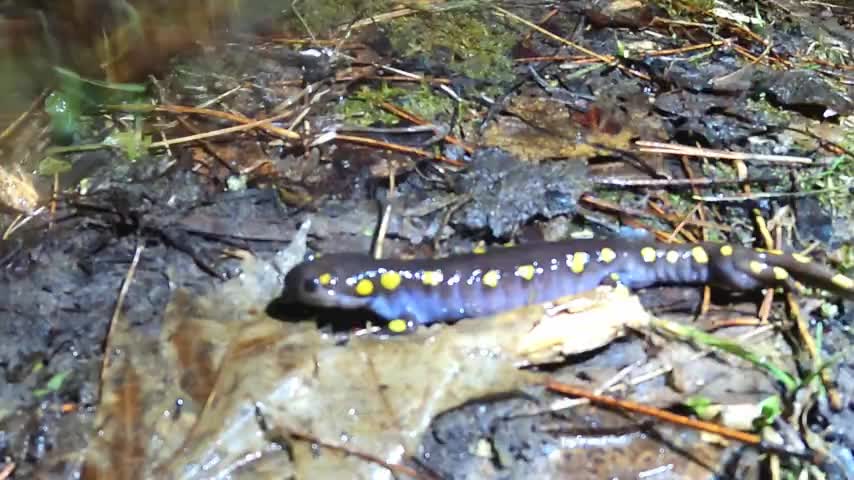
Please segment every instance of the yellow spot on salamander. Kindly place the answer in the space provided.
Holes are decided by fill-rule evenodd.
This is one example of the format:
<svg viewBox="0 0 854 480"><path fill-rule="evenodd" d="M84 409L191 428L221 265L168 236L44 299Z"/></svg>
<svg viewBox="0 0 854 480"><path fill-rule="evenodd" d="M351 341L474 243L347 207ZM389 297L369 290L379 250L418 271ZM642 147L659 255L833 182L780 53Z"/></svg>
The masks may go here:
<svg viewBox="0 0 854 480"><path fill-rule="evenodd" d="M614 272L610 274L611 281L612 280L618 282L620 281L620 277L619 273L615 272Z"/></svg>
<svg viewBox="0 0 854 480"><path fill-rule="evenodd" d="M590 257L588 253L584 252L575 252L572 257L572 262L570 268L574 273L579 274L583 272L585 268L586 263L588 262Z"/></svg>
<svg viewBox="0 0 854 480"><path fill-rule="evenodd" d="M843 289L850 290L854 290L854 280L844 275L840 274L836 274L831 278L831 282L835 285Z"/></svg>
<svg viewBox="0 0 854 480"><path fill-rule="evenodd" d="M680 257L679 251L671 250L669 251L668 251L665 257L668 262L673 264L677 263Z"/></svg>
<svg viewBox="0 0 854 480"><path fill-rule="evenodd" d="M650 247L644 247L639 251L642 257L645 262L650 263L654 262L656 259L656 252L654 248Z"/></svg>
<svg viewBox="0 0 854 480"><path fill-rule="evenodd" d="M755 260L751 260L748 265L749 269L753 274L757 275L761 274L764 269L767 268L767 264Z"/></svg>
<svg viewBox="0 0 854 480"><path fill-rule="evenodd" d="M791 254L792 258L798 262L806 264L811 262L811 258L801 254L797 253L795 253Z"/></svg>
<svg viewBox="0 0 854 480"><path fill-rule="evenodd" d="M772 268L773 274L775 279L781 281L786 279L790 276L787 270L781 267L777 266L776 266Z"/></svg>
<svg viewBox="0 0 854 480"><path fill-rule="evenodd" d="M696 246L691 249L691 254L695 262L699 264L707 264L709 260L708 254L702 246Z"/></svg>
<svg viewBox="0 0 854 480"><path fill-rule="evenodd" d="M483 284L492 288L496 287L500 278L500 272L497 270L489 270L483 275L482 280Z"/></svg>
<svg viewBox="0 0 854 480"><path fill-rule="evenodd" d="M438 285L443 282L444 277L442 272L438 270L433 271L426 271L422 272L422 282L426 285L430 286L434 286Z"/></svg>
<svg viewBox="0 0 854 480"><path fill-rule="evenodd" d="M477 245L473 248L472 252L476 254L482 254L486 253L487 249L485 245L485 244L482 243Z"/></svg>
<svg viewBox="0 0 854 480"><path fill-rule="evenodd" d="M515 270L515 275L520 277L526 280L530 280L534 277L536 270L534 266L529 264L530 265L524 265L517 267L516 272Z"/></svg>
<svg viewBox="0 0 854 480"><path fill-rule="evenodd" d="M388 322L387 327L391 332L396 333L403 333L408 329L409 325L405 320L401 319L395 319Z"/></svg>
<svg viewBox="0 0 854 480"><path fill-rule="evenodd" d="M327 286L331 283L332 279L332 275L329 273L324 273L320 275L319 274L318 280L319 284L323 286Z"/></svg>
<svg viewBox="0 0 854 480"><path fill-rule="evenodd" d="M367 296L371 295L374 291L374 284L370 279L364 278L357 282L355 289L356 294L362 296Z"/></svg>
<svg viewBox="0 0 854 480"><path fill-rule="evenodd" d="M401 277L399 273L395 271L387 271L382 273L380 277L380 285L387 290L394 290L400 285L401 281Z"/></svg>
<svg viewBox="0 0 854 480"><path fill-rule="evenodd" d="M726 256L730 256L732 255L734 251L732 246L730 245L723 245L720 247L720 251L721 255Z"/></svg>
<svg viewBox="0 0 854 480"><path fill-rule="evenodd" d="M606 247L600 250L598 257L598 261L606 263L612 262L617 256L616 252L610 248Z"/></svg>

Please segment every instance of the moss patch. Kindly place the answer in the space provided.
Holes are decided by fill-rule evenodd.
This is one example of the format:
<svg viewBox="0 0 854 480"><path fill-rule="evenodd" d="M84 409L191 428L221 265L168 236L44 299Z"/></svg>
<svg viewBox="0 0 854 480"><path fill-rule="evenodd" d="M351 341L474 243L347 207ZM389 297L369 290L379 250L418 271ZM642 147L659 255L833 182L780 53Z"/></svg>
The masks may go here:
<svg viewBox="0 0 854 480"><path fill-rule="evenodd" d="M508 52L517 38L516 34L505 26L496 22L494 17L482 8L463 8L435 13L423 13L402 18L392 23L389 30L389 39L394 49L406 57L425 57L437 63L444 64L453 71L478 80L491 80L499 83L512 79L512 60Z"/></svg>
<svg viewBox="0 0 854 480"><path fill-rule="evenodd" d="M844 214L851 216L852 212L850 186L854 184L854 157L844 152L832 160L827 167L820 169L808 170L806 175L800 177L800 189L804 191L829 190L817 197L823 205L837 208ZM840 145L849 152L854 151L854 129L848 129Z"/></svg>
<svg viewBox="0 0 854 480"><path fill-rule="evenodd" d="M293 5L291 1L284 2L283 17L288 28L295 31L304 31L307 35L306 28L310 29L311 33L322 38L335 37L333 30L340 26L344 26L356 20L392 10L394 2L387 0L302 0Z"/></svg>
<svg viewBox="0 0 854 480"><path fill-rule="evenodd" d="M380 106L382 102L388 102L400 107L428 121L436 121L450 118L454 104L447 96L437 93L427 85L422 85L417 88L411 89L392 87L384 83L375 88L364 86L357 92L351 95L338 106L337 113L344 117L344 121L350 124L366 126L377 124L392 125L399 123L399 118L385 110Z"/></svg>

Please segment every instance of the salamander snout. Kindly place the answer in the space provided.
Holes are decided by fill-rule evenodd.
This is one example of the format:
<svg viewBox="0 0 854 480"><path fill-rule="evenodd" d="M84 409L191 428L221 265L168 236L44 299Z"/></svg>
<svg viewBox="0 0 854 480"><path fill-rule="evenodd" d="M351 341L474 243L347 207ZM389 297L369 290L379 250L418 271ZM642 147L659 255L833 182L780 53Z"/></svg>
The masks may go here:
<svg viewBox="0 0 854 480"><path fill-rule="evenodd" d="M347 257L335 255L330 255L304 262L296 266L286 275L284 291L282 297L287 302L322 307L355 308L366 306L370 298L354 295L348 284L349 275L341 272L342 268L347 266Z"/></svg>

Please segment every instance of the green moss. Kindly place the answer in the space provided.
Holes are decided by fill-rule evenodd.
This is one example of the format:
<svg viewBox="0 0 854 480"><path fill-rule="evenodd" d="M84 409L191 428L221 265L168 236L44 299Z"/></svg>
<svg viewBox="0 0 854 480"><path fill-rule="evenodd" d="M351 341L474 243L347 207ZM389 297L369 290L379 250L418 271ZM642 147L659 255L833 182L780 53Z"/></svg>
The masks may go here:
<svg viewBox="0 0 854 480"><path fill-rule="evenodd" d="M67 160L52 156L48 156L40 161L37 170L39 175L46 176L51 176L67 172L71 170L71 162Z"/></svg>
<svg viewBox="0 0 854 480"><path fill-rule="evenodd" d="M677 213L677 215L683 215L692 210L695 205L694 201L684 194L680 193L670 193L668 196L671 211Z"/></svg>
<svg viewBox="0 0 854 480"><path fill-rule="evenodd" d="M597 190L596 195L601 201L607 202L616 205L620 205L625 197L632 195L632 192L627 191L623 191L615 189L610 189L604 188ZM636 198L629 200L633 202L636 200Z"/></svg>
<svg viewBox="0 0 854 480"><path fill-rule="evenodd" d="M442 5L442 11L426 10L393 19L385 19L378 23L385 33L398 58L423 58L438 66L446 66L451 71L476 80L484 80L500 85L513 79L510 51L518 35L500 22L490 12L487 7L479 6L477 0L461 0ZM292 7L289 2L283 9L283 18L288 29L312 34L320 38L340 38L342 33L335 30L354 21L369 18L394 11L399 2L388 0L338 0L334 2L326 0L301 0ZM411 8L418 8L419 2L406 3ZM483 91L489 95L497 92Z"/></svg>
<svg viewBox="0 0 854 480"><path fill-rule="evenodd" d="M850 53L833 42L825 42L820 38L812 46L809 57L804 60L808 61L815 59L837 65L843 65L851 63ZM813 70L827 68L826 65L814 64L808 64L801 68Z"/></svg>
<svg viewBox="0 0 854 480"><path fill-rule="evenodd" d="M344 26L355 21L392 10L395 2L388 0L302 0L294 4L291 0L287 0L284 5L280 5L286 25L291 30L305 32L307 36L306 28L310 29L310 33L321 38L337 38L340 36L333 31L337 28Z"/></svg>
<svg viewBox="0 0 854 480"><path fill-rule="evenodd" d="M748 99L746 105L746 111L760 113L765 115L765 124L776 124L783 125L791 123L792 119L792 113L772 104L767 99L765 93L761 93L756 99Z"/></svg>
<svg viewBox="0 0 854 480"><path fill-rule="evenodd" d="M437 63L444 64L453 71L478 80L489 80L499 83L512 79L512 60L508 52L517 38L515 33L499 23L482 8L471 8L467 7L435 13L423 13L402 18L390 24L389 39L394 49L405 57L426 57Z"/></svg>
<svg viewBox="0 0 854 480"><path fill-rule="evenodd" d="M854 213L851 200L850 186L854 184L854 156L844 153L832 160L826 168L810 170L804 175L799 178L799 186L802 191L814 191L821 190L826 191L818 195L819 202L828 207L838 209L841 216L847 216L854 219ZM854 130L849 129L841 146L849 152L854 151Z"/></svg>
<svg viewBox="0 0 854 480"><path fill-rule="evenodd" d="M427 120L438 120L445 115L449 117L454 107L454 102L448 96L438 93L427 85L422 84L419 88L411 91L401 99L401 106L413 113Z"/></svg>
<svg viewBox="0 0 854 480"><path fill-rule="evenodd" d="M337 109L337 113L342 116L346 123L366 126L375 124L393 125L399 123L399 118L385 110L379 105L383 102L391 103L428 121L442 121L445 116L450 117L453 106L453 101L444 95L437 93L425 83L416 88L410 88L392 87L384 83L377 88L365 86L342 102Z"/></svg>
<svg viewBox="0 0 854 480"><path fill-rule="evenodd" d="M727 237L719 230L712 228L707 229L707 237L709 241L714 242L723 242L727 240Z"/></svg>
<svg viewBox="0 0 854 480"><path fill-rule="evenodd" d="M677 18L695 18L698 14L712 10L715 5L715 0L655 0L655 4L666 11L670 17Z"/></svg>

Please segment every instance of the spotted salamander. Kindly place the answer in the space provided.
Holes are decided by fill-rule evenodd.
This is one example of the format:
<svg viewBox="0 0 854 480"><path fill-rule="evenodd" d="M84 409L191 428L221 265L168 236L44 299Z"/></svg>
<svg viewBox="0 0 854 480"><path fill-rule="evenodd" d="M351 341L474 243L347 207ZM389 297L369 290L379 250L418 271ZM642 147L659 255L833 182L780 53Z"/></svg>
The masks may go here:
<svg viewBox="0 0 854 480"><path fill-rule="evenodd" d="M804 284L835 292L849 298L854 298L854 280L813 262L806 256L771 250L752 249L728 244L666 244L648 241L604 239L583 239L504 248L437 259L374 259L366 255L342 253L324 255L300 264L287 274L284 298L313 306L351 309L366 308L386 320L391 331L402 332L415 326L487 315L532 304L553 301L563 296L580 293L604 284L621 284L633 289L657 285L710 285L733 290L749 290L768 287L783 287L789 290L799 290Z"/></svg>

